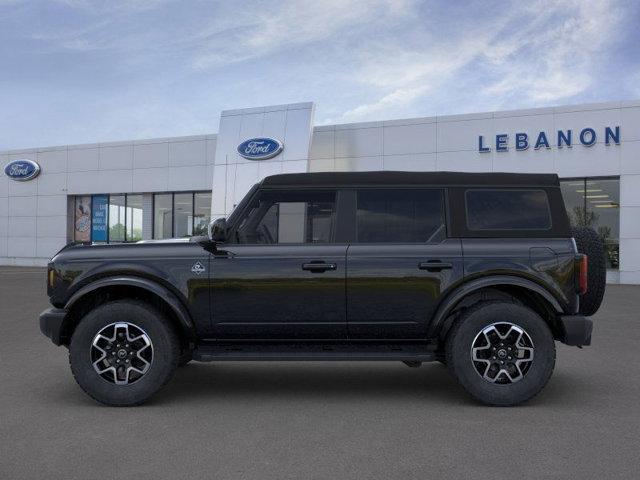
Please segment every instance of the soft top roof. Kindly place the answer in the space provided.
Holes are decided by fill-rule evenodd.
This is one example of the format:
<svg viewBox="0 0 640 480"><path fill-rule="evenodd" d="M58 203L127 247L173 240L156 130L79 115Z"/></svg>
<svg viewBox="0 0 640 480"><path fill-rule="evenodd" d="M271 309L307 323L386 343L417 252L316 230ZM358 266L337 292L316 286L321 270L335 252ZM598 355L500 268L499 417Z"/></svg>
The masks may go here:
<svg viewBox="0 0 640 480"><path fill-rule="evenodd" d="M488 173L446 172L417 172L395 171L369 171L367 172L328 172L281 174L266 177L260 184L264 186L333 186L354 185L409 185L474 186L559 186L559 180L556 174Z"/></svg>

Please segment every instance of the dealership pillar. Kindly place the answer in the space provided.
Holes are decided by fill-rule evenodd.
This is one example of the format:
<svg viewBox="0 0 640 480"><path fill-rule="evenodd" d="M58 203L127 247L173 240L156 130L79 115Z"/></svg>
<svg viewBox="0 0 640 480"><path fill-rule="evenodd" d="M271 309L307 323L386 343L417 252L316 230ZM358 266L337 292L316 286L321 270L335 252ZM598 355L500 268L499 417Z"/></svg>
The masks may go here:
<svg viewBox="0 0 640 480"><path fill-rule="evenodd" d="M212 218L229 215L252 186L267 176L284 173L296 173L307 172L315 106L312 102L222 111L216 148L212 192ZM283 144L283 151L272 158L264 160L252 160L242 157L237 150L239 145L249 139L266 137L277 140Z"/></svg>

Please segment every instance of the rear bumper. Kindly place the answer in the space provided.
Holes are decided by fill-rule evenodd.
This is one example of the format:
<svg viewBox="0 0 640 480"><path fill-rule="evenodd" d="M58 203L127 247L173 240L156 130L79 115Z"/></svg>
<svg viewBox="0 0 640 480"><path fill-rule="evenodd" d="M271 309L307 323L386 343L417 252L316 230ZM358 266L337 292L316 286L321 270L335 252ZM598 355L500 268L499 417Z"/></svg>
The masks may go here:
<svg viewBox="0 0 640 480"><path fill-rule="evenodd" d="M568 315L559 317L560 324L562 328L562 336L560 339L561 342L571 346L587 346L591 344L591 340L593 325L591 320L581 315Z"/></svg>
<svg viewBox="0 0 640 480"><path fill-rule="evenodd" d="M67 313L65 309L49 308L41 313L39 317L40 329L43 334L50 339L56 345L62 345L62 326Z"/></svg>

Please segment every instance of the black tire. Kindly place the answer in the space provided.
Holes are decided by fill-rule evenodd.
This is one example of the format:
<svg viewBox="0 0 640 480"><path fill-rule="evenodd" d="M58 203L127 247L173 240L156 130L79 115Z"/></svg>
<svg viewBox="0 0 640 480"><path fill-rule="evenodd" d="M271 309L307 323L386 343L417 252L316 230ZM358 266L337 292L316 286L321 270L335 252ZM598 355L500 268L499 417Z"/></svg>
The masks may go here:
<svg viewBox="0 0 640 480"><path fill-rule="evenodd" d="M572 235L576 242L578 252L588 255L588 269L587 292L580 296L580 306L579 311L582 315L591 316L597 312L603 300L606 284L606 263L604 243L598 234L592 228L584 227L572 228Z"/></svg>
<svg viewBox="0 0 640 480"><path fill-rule="evenodd" d="M538 314L524 306L507 302L493 301L476 304L461 315L450 331L446 341L446 356L447 366L457 380L473 398L487 405L496 406L513 406L529 400L539 393L547 383L554 369L556 352L553 336L547 324ZM484 378L476 368L477 364L472 361L472 346L475 339L485 328L497 323L508 322L524 330L532 341L534 347L533 358L522 377L517 382L502 384L492 383Z"/></svg>
<svg viewBox="0 0 640 480"><path fill-rule="evenodd" d="M82 389L90 396L99 402L111 406L134 406L145 402L172 378L180 357L180 345L178 337L168 319L151 306L145 303L132 300L119 300L99 306L87 314L80 322L74 332L70 343L69 360L73 376ZM117 385L99 375L92 365L92 343L98 332L116 322L126 322L145 331L152 344L153 358L145 374L131 384Z"/></svg>

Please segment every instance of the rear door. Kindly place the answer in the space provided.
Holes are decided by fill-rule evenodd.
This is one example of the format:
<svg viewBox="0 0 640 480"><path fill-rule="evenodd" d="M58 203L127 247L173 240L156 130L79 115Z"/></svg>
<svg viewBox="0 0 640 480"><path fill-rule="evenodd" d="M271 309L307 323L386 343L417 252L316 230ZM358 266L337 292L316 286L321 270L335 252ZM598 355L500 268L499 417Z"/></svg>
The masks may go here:
<svg viewBox="0 0 640 480"><path fill-rule="evenodd" d="M445 210L445 190L436 188L364 188L353 191L355 214L355 240L350 244L347 254L347 312L348 330L350 338L425 338L428 322L436 309L443 292L463 279L463 261L460 239L447 238L447 224Z"/></svg>

